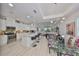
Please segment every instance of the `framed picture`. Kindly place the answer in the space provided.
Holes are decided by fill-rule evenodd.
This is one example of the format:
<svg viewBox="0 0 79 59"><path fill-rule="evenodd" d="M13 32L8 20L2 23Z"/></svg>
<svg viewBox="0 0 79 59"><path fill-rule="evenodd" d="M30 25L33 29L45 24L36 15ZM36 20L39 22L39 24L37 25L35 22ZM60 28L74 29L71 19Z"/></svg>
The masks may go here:
<svg viewBox="0 0 79 59"><path fill-rule="evenodd" d="M75 22L73 22L71 23L66 25L67 33L68 35L72 35L75 36Z"/></svg>

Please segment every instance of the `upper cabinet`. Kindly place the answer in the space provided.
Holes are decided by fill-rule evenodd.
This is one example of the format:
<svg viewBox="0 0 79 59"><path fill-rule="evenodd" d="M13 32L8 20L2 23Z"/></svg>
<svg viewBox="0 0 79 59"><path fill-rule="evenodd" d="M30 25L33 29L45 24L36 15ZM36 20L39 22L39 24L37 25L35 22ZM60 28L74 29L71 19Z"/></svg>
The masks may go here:
<svg viewBox="0 0 79 59"><path fill-rule="evenodd" d="M5 31L6 29L6 27L15 27L17 31L18 30L36 30L36 27L34 26L29 25L21 23L17 23L14 19L8 18L6 20L0 19L0 30L1 30Z"/></svg>
<svg viewBox="0 0 79 59"><path fill-rule="evenodd" d="M15 27L16 26L15 21L16 20L12 19L8 18L6 21L6 26L10 26Z"/></svg>
<svg viewBox="0 0 79 59"><path fill-rule="evenodd" d="M5 20L1 19L0 19L0 30L4 31L5 29L6 31L6 25Z"/></svg>

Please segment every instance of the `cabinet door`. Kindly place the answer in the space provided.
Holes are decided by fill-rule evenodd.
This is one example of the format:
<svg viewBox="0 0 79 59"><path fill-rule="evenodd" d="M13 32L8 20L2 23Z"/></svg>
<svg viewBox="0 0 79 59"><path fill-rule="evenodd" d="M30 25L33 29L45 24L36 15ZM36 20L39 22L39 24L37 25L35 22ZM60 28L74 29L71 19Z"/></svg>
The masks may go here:
<svg viewBox="0 0 79 59"><path fill-rule="evenodd" d="M6 25L5 20L0 19L0 30L6 30Z"/></svg>
<svg viewBox="0 0 79 59"><path fill-rule="evenodd" d="M4 35L0 37L0 45L3 45L7 44L7 37L8 36Z"/></svg>

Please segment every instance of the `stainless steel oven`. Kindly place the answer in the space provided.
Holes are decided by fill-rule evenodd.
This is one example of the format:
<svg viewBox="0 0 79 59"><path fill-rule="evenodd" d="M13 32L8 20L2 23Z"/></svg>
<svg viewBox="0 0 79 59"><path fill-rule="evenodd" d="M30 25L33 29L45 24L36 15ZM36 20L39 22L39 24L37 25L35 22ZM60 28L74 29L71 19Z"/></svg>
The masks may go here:
<svg viewBox="0 0 79 59"><path fill-rule="evenodd" d="M13 27L6 27L6 30L4 34L7 35L7 43L10 43L16 40L16 36L15 29L17 28Z"/></svg>

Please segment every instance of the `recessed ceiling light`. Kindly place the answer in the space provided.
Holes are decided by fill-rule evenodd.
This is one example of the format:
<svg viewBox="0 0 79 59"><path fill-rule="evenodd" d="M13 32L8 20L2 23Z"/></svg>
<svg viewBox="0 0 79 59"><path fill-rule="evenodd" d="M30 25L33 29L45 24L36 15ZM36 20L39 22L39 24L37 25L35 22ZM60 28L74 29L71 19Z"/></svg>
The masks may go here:
<svg viewBox="0 0 79 59"><path fill-rule="evenodd" d="M66 17L61 18L64 20L65 18Z"/></svg>
<svg viewBox="0 0 79 59"><path fill-rule="evenodd" d="M26 16L27 18L31 18L31 16Z"/></svg>
<svg viewBox="0 0 79 59"><path fill-rule="evenodd" d="M11 3L7 4L11 7L13 7L15 6Z"/></svg>
<svg viewBox="0 0 79 59"><path fill-rule="evenodd" d="M53 21L49 21L52 23L53 23Z"/></svg>

